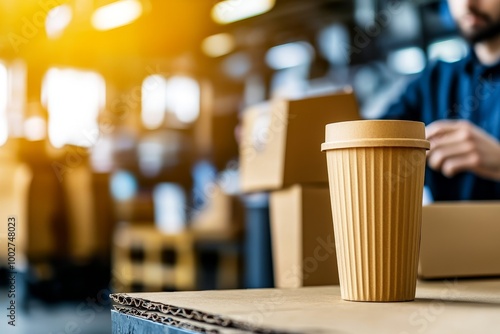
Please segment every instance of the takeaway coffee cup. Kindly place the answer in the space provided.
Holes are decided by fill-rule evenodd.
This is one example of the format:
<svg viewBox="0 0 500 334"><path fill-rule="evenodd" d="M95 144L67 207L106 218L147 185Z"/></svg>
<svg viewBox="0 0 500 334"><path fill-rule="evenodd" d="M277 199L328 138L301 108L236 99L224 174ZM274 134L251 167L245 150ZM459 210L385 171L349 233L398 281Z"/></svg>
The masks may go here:
<svg viewBox="0 0 500 334"><path fill-rule="evenodd" d="M326 126L326 139L322 146L322 151L326 151L340 285L342 299L354 301L409 301L415 299L416 281L420 241L422 201L426 153L431 144L425 139L425 127L423 123L406 121L367 120L335 123Z"/></svg>

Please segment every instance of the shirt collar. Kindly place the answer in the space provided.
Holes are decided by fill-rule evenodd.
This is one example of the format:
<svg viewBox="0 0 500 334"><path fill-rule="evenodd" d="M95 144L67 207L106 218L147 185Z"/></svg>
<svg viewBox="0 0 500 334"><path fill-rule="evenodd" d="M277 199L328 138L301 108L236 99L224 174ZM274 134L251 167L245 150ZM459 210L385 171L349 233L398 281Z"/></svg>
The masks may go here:
<svg viewBox="0 0 500 334"><path fill-rule="evenodd" d="M470 74L477 73L480 75L484 75L490 73L495 74L495 76L500 75L500 61L492 65L483 65L477 57L473 48L470 48L468 54L465 59L464 64L464 70Z"/></svg>

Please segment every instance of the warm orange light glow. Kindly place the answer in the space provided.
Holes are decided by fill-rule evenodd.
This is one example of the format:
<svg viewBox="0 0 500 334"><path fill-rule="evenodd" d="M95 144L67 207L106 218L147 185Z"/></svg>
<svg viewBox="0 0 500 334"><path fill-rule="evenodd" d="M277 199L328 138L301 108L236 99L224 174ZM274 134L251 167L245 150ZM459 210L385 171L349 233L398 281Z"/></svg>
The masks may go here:
<svg viewBox="0 0 500 334"><path fill-rule="evenodd" d="M214 21L220 24L226 24L245 19L251 17L263 14L263 13L267 12L273 8L275 4L275 0L224 0L215 5L212 10L212 17Z"/></svg>
<svg viewBox="0 0 500 334"><path fill-rule="evenodd" d="M139 18L142 13L143 9L141 2L138 0L120 0L96 9L92 17L92 24L96 30L108 30L129 24Z"/></svg>

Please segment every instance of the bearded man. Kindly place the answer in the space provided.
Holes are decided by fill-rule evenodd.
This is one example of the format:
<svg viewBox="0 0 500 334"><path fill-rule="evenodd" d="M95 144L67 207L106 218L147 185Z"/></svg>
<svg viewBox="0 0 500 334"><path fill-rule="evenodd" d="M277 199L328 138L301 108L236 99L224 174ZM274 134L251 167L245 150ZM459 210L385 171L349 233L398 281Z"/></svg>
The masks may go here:
<svg viewBox="0 0 500 334"><path fill-rule="evenodd" d="M427 156L426 183L430 190L435 201L452 200L481 200L500 199L500 4L500 0L448 0L450 11L462 35L470 44L470 54L463 60L453 63L438 62L429 65L419 78L409 85L399 101L390 107L384 119L420 120L426 124L426 135L432 146Z"/></svg>

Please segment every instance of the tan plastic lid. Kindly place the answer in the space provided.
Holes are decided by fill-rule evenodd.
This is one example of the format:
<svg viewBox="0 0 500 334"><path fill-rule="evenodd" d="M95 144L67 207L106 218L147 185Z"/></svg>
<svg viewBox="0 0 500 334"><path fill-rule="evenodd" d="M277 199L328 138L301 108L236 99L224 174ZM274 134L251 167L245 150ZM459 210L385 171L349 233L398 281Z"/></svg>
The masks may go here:
<svg viewBox="0 0 500 334"><path fill-rule="evenodd" d="M336 149L356 147L409 147L426 149L430 149L430 143L425 138L425 125L421 122L393 120L362 120L360 121L354 121L333 123L326 126L326 139L321 148L322 151Z"/></svg>

